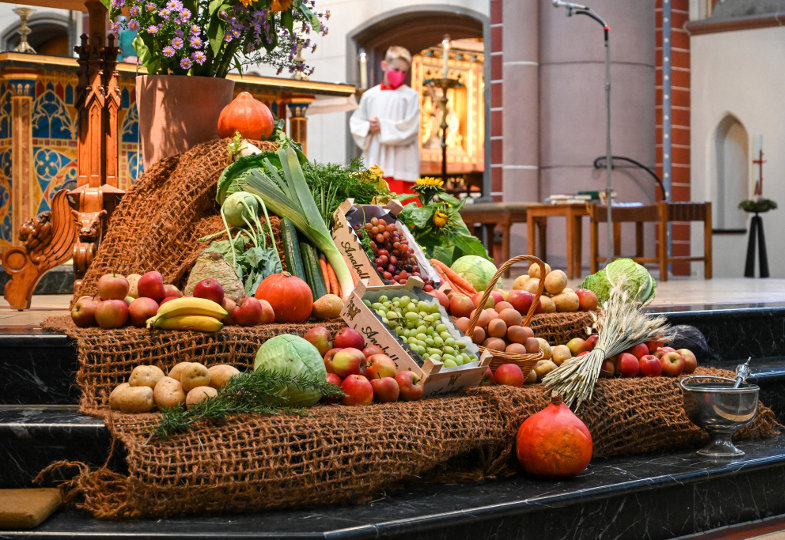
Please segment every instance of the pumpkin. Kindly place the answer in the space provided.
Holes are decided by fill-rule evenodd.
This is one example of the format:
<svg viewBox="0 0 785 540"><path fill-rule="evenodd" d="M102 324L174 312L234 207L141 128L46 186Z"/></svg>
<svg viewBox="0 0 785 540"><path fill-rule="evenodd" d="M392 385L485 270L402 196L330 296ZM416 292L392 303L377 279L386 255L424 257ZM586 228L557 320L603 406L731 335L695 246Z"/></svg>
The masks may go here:
<svg viewBox="0 0 785 540"><path fill-rule="evenodd" d="M218 134L221 138L233 137L237 131L245 138L258 140L268 138L272 135L274 127L274 120L270 110L264 103L254 98L249 92L240 92L229 104L224 107L219 116L217 128Z"/></svg>
<svg viewBox="0 0 785 540"><path fill-rule="evenodd" d="M558 477L571 477L577 475L587 468L592 456L592 437L587 427L563 402L560 396L554 392L550 404L543 410L527 418L519 428L516 438L516 452L518 460L528 473L539 476Z"/></svg>
<svg viewBox="0 0 785 540"><path fill-rule="evenodd" d="M274 310L276 323L300 323L308 319L312 311L313 305L313 298L311 289L305 281L286 272L269 275L260 283L254 295L257 299L268 301Z"/></svg>

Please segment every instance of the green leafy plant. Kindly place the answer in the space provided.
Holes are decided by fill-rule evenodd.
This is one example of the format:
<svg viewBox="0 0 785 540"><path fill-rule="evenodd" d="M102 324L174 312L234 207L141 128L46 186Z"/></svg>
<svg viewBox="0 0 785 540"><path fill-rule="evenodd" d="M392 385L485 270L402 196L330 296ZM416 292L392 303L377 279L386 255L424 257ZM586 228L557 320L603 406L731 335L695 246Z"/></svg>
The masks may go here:
<svg viewBox="0 0 785 540"><path fill-rule="evenodd" d="M738 207L746 212L755 213L763 213L777 208L777 203L770 199L762 199L758 200L748 200L742 201Z"/></svg>

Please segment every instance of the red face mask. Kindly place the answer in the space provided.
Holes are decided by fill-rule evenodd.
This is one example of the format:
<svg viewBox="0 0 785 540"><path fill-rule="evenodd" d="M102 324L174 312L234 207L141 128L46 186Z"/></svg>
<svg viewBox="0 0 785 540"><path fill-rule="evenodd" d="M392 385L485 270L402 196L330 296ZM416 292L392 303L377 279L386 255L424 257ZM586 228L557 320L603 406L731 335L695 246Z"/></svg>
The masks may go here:
<svg viewBox="0 0 785 540"><path fill-rule="evenodd" d="M394 71L387 71L386 77L390 87L394 89L398 88L404 83L406 76L406 72Z"/></svg>

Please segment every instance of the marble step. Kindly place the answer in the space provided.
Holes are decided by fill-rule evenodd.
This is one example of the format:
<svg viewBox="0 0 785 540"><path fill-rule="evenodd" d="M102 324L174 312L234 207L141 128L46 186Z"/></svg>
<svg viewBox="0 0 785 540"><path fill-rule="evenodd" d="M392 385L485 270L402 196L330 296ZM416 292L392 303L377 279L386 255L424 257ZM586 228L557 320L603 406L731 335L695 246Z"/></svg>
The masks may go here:
<svg viewBox="0 0 785 540"><path fill-rule="evenodd" d="M74 276L73 265L61 265L53 268L44 274L34 290L35 295L73 294ZM3 269L0 264L0 291L4 290L5 285L11 278Z"/></svg>
<svg viewBox="0 0 785 540"><path fill-rule="evenodd" d="M530 539L553 538L593 539L598 538L638 539L643 538L672 538L783 514L785 510L782 486L785 481L785 435L766 440L739 443L747 455L734 461L715 462L698 456L693 448L658 454L597 460L580 476L566 480L536 480L524 475L477 484L413 484L395 493L381 494L371 502L355 505L334 505L291 510L274 510L257 514L147 519L119 522L97 520L81 510L61 510L34 531L0 531L0 538L38 537L57 538L132 536L166 538L324 538L343 539L388 538L447 539L507 538Z"/></svg>

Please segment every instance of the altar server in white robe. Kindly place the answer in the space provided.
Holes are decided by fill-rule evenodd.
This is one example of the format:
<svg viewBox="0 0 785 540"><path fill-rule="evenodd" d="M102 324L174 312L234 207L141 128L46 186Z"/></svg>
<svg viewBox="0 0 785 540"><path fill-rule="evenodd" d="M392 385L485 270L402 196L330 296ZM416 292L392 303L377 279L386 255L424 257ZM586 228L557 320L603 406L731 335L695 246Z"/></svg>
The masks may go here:
<svg viewBox="0 0 785 540"><path fill-rule="evenodd" d="M377 163L384 172L384 176L393 192L402 193L412 193L411 188L419 176L420 158L418 144L420 117L419 97L416 91L403 83L411 66L411 55L407 49L397 46L391 46L387 51L381 66L384 76L382 83L367 90L362 96L359 106L350 119L350 130L357 145L362 149L365 166L370 167Z"/></svg>

